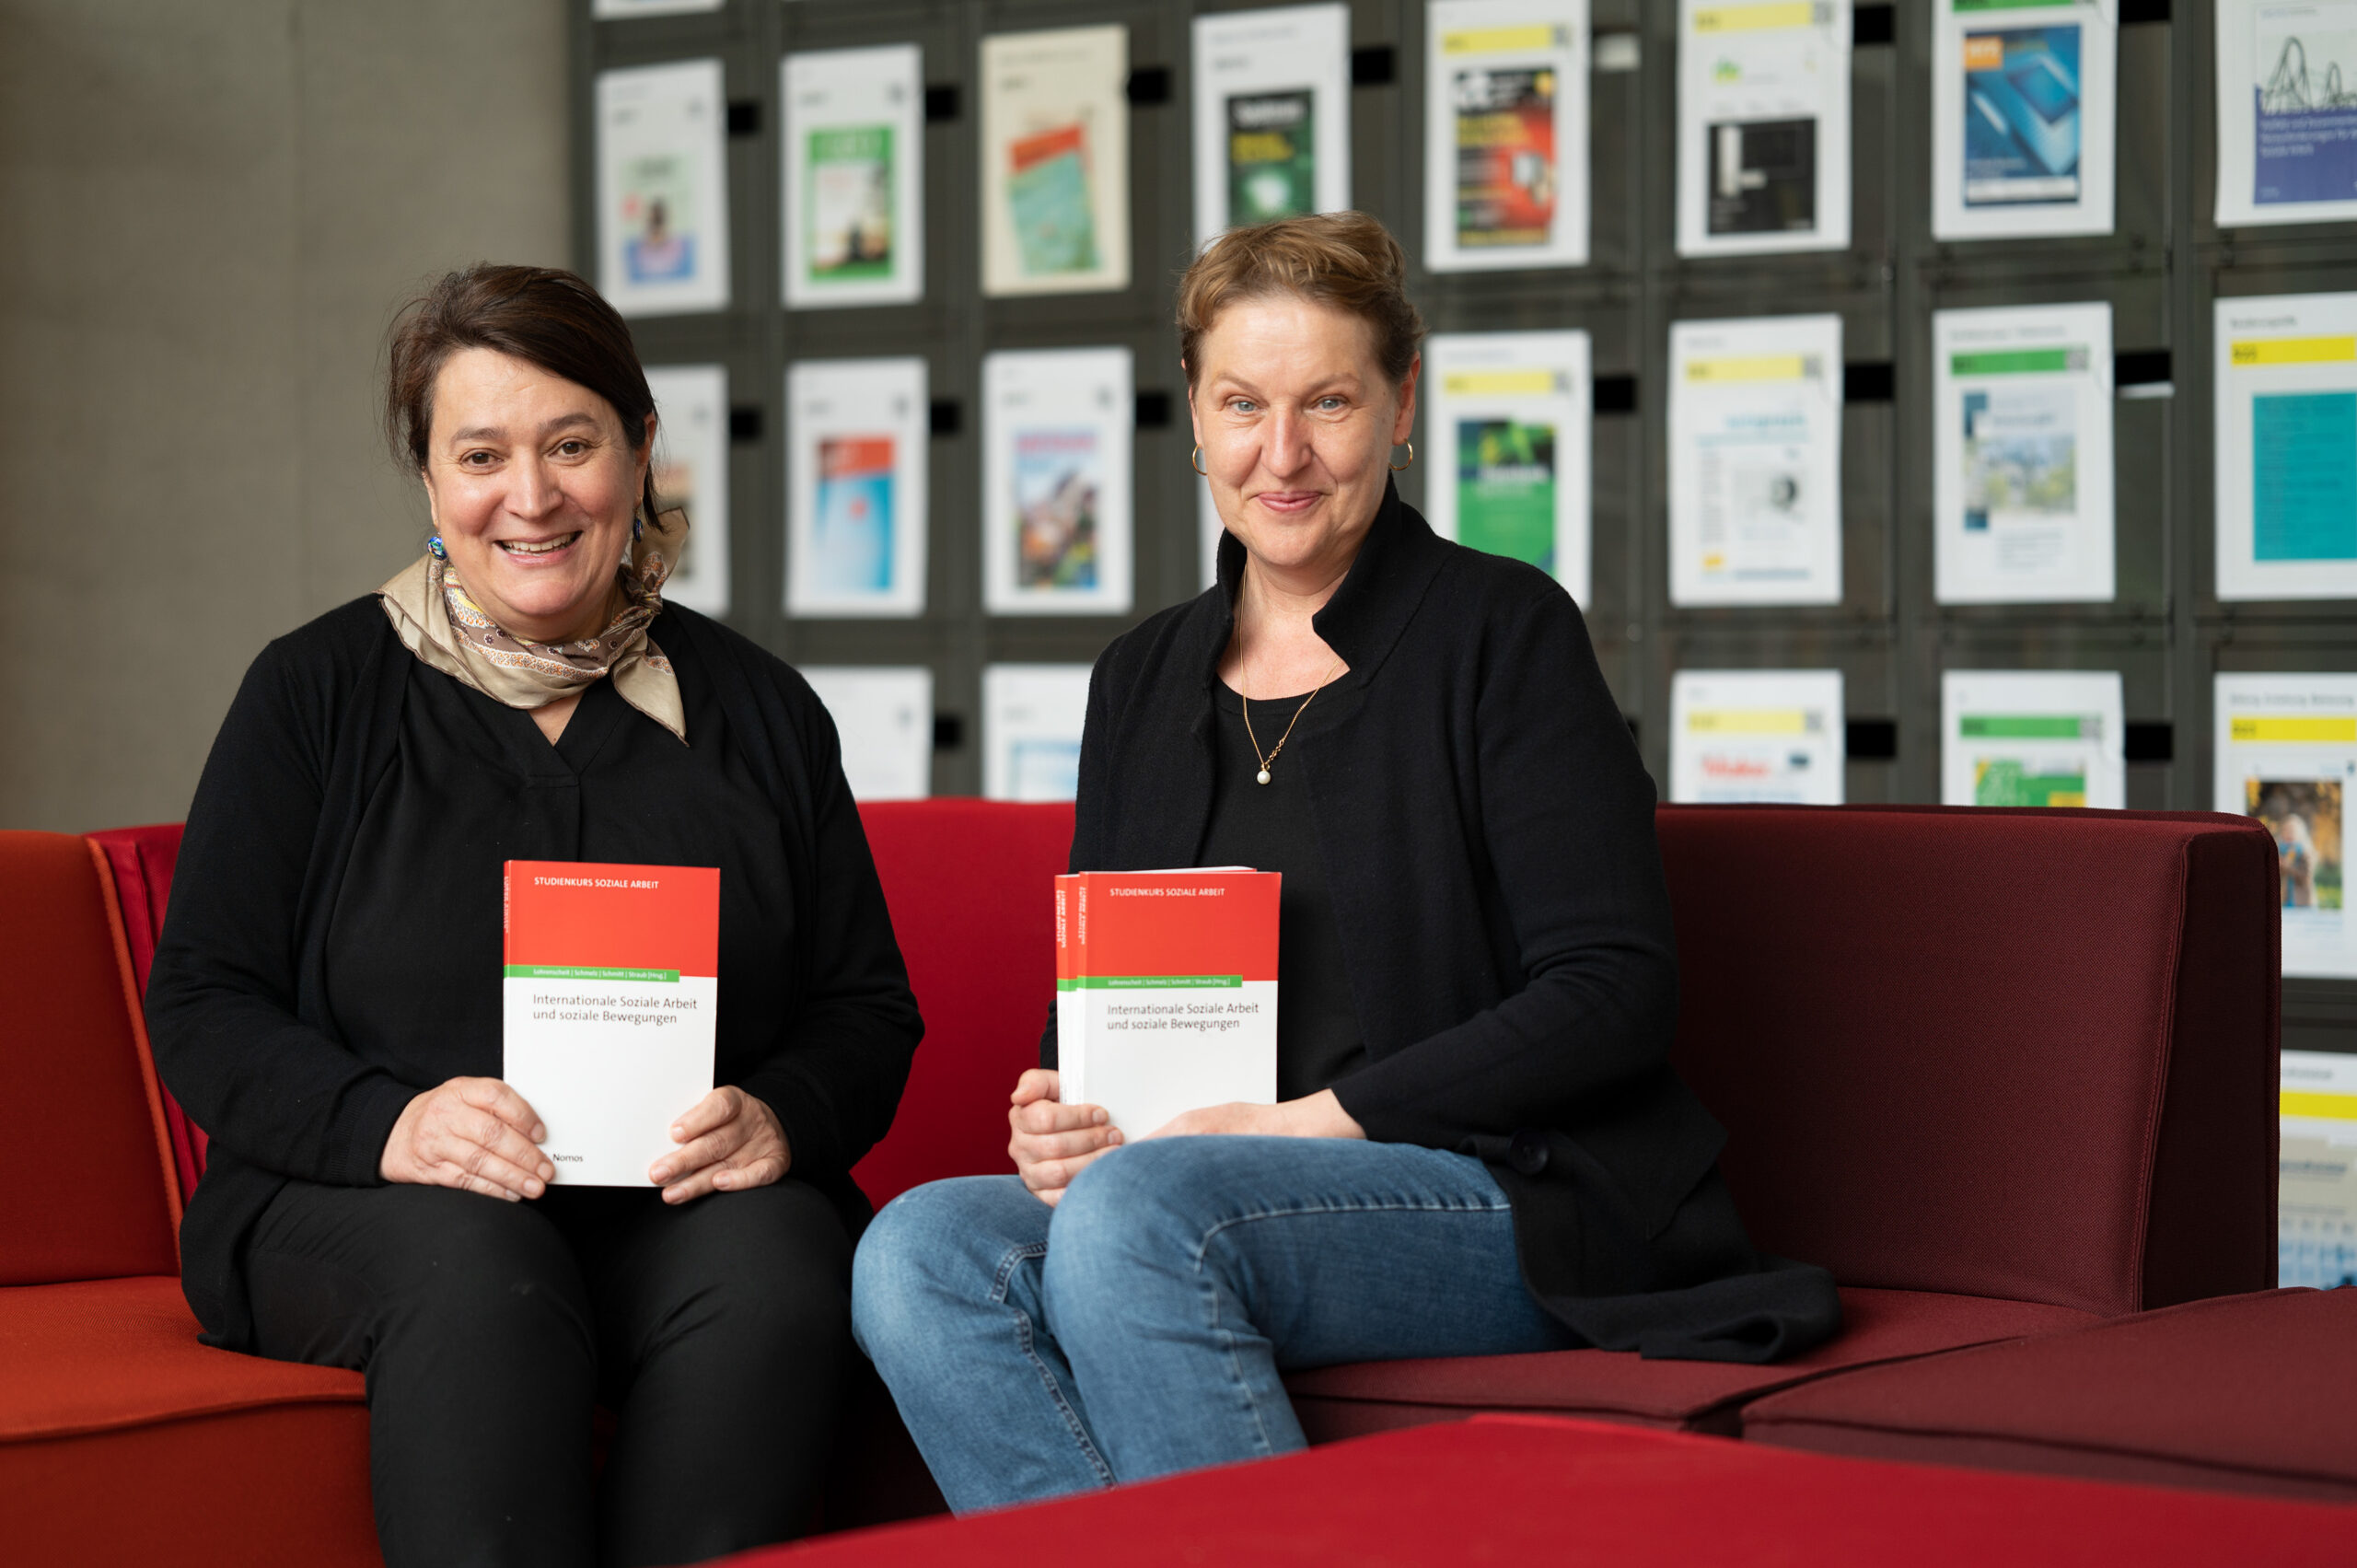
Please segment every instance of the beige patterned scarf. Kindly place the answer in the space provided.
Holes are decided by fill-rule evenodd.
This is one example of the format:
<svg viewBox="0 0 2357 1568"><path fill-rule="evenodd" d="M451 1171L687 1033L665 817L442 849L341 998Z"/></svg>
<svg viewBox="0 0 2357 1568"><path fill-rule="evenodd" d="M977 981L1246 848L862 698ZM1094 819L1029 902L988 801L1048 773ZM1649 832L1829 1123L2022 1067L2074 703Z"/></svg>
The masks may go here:
<svg viewBox="0 0 2357 1568"><path fill-rule="evenodd" d="M578 693L607 677L625 702L686 742L684 711L675 669L645 633L661 610L660 588L679 561L688 535L685 512L671 509L645 528L617 574L624 605L598 635L557 645L517 637L495 623L468 594L454 566L428 552L378 589L380 603L402 644L422 661L505 705L528 711Z"/></svg>

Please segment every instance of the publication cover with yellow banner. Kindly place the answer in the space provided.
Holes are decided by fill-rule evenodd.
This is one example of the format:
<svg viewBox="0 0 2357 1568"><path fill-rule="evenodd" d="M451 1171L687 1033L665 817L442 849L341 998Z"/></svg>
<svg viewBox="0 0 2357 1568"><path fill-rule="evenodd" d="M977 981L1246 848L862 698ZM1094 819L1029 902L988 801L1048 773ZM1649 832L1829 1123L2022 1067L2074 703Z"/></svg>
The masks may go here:
<svg viewBox="0 0 2357 1568"><path fill-rule="evenodd" d="M1276 1097L1276 1019L1281 874L1225 866L1212 869L1083 873L1056 877L1060 1094L1065 1103L1099 1104L1129 1138L1151 1133L1185 1110L1230 1102L1273 1103Z"/></svg>
<svg viewBox="0 0 2357 1568"><path fill-rule="evenodd" d="M648 1167L674 1147L668 1128L714 1086L717 991L719 870L706 867L512 861L505 863L504 1077L547 1124L543 1149L556 1168L556 1183L649 1187Z"/></svg>

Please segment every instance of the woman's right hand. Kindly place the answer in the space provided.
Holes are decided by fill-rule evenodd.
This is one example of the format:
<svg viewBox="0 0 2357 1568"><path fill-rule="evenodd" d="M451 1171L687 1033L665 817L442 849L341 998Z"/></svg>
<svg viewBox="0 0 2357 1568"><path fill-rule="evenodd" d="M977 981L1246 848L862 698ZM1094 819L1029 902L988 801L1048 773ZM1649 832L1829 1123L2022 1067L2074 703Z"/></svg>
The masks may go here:
<svg viewBox="0 0 2357 1568"><path fill-rule="evenodd" d="M1068 1182L1086 1165L1122 1142L1122 1133L1111 1125L1105 1109L1091 1105L1066 1105L1059 1101L1060 1075L1055 1070L1033 1069L1023 1073L1013 1094L1009 1120L1013 1133L1008 1150L1027 1188L1051 1206L1058 1202Z"/></svg>
<svg viewBox="0 0 2357 1568"><path fill-rule="evenodd" d="M449 1186L508 1201L539 1198L555 1169L536 1144L547 1135L544 1125L523 1098L499 1078L457 1077L415 1097L399 1117L380 1159L380 1175L389 1182Z"/></svg>

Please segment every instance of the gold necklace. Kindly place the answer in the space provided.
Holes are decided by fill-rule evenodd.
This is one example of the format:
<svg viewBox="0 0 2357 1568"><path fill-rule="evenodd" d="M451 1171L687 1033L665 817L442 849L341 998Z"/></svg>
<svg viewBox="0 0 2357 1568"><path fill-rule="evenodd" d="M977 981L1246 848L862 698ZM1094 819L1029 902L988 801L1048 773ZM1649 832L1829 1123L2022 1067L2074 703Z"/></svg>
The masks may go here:
<svg viewBox="0 0 2357 1568"><path fill-rule="evenodd" d="M1263 786L1271 783L1271 768L1289 739L1294 728L1314 698L1342 668L1344 661L1338 656L1334 666L1302 703L1273 749L1262 755L1250 723L1248 694L1239 691L1248 735L1260 761L1256 782Z"/></svg>

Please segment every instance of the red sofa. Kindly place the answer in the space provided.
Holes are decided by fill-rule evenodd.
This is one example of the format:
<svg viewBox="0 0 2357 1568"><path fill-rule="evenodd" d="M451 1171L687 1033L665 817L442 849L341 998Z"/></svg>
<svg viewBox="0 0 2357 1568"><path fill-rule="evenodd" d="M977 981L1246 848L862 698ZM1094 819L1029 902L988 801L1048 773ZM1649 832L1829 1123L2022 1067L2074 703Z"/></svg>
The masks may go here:
<svg viewBox="0 0 2357 1568"><path fill-rule="evenodd" d="M1764 1248L1829 1264L1842 1282L1850 1326L1832 1344L1780 1367L1655 1362L1600 1352L1318 1368L1289 1380L1315 1440L1502 1410L1579 1414L1664 1427L1734 1432L1747 1402L1846 1370L2093 1324L2154 1306L2267 1286L2273 1272L2276 974L2273 846L2263 827L2234 817L1886 809L1670 808L1659 819L1685 970L1679 1063L1731 1132L1725 1171ZM118 1561L168 1538L180 1562L211 1562L154 1488L126 1489L124 1455L161 1446L224 1542L301 1539L307 1560L372 1560L358 1377L203 1351L170 1277L169 1222L203 1145L155 1086L133 997L168 894L176 828L69 839L0 834L0 902L17 922L11 989L44 993L41 1030L0 1023L0 1164L17 1207L65 1239L1 1292L0 1344L25 1347L0 1377L0 1519L36 1520L51 1561ZM928 1029L896 1126L854 1173L878 1203L924 1179L1004 1168L1006 1090L1034 1058L1052 978L1048 878L1065 858L1070 808L949 800L871 806L863 812ZM830 1526L902 1516L939 1505L879 1389L869 1385L828 1498ZM75 1084L75 1104L142 1151L122 1179L77 1196L67 1225L49 1214L63 1132L41 1114L58 1089L50 1040L112 1074L107 1093ZM239 1433L286 1430L287 1461L337 1483L237 1491L221 1419L236 1411ZM164 1370L123 1376L120 1341ZM104 1407L92 1413L55 1403L86 1386ZM78 920L27 912L75 905Z"/></svg>
<svg viewBox="0 0 2357 1568"><path fill-rule="evenodd" d="M2321 1568L2351 1561L2351 1513L2315 1504L1824 1457L1714 1438L1543 1417L1494 1416L1377 1435L1255 1464L1214 1469L1014 1510L859 1532L721 1560L730 1568L1030 1568L1075 1540L1135 1568L1357 1563L1439 1568L1472 1563L1608 1568L2077 1568L2099 1562L2183 1568L2250 1561L2279 1568Z"/></svg>
<svg viewBox="0 0 2357 1568"><path fill-rule="evenodd" d="M1980 1347L1898 1365L1868 1369L1771 1397L1744 1410L1743 1436L1759 1442L1825 1452L2357 1504L2357 1288L2321 1292L2301 1288L2202 1300L2039 1339Z"/></svg>
<svg viewBox="0 0 2357 1568"><path fill-rule="evenodd" d="M139 1011L127 931L103 854L80 838L0 832L0 1560L32 1564L168 1562L192 1568L273 1562L360 1565L378 1562L369 1501L366 1414L357 1374L261 1361L201 1346L178 1280L179 1179Z"/></svg>

